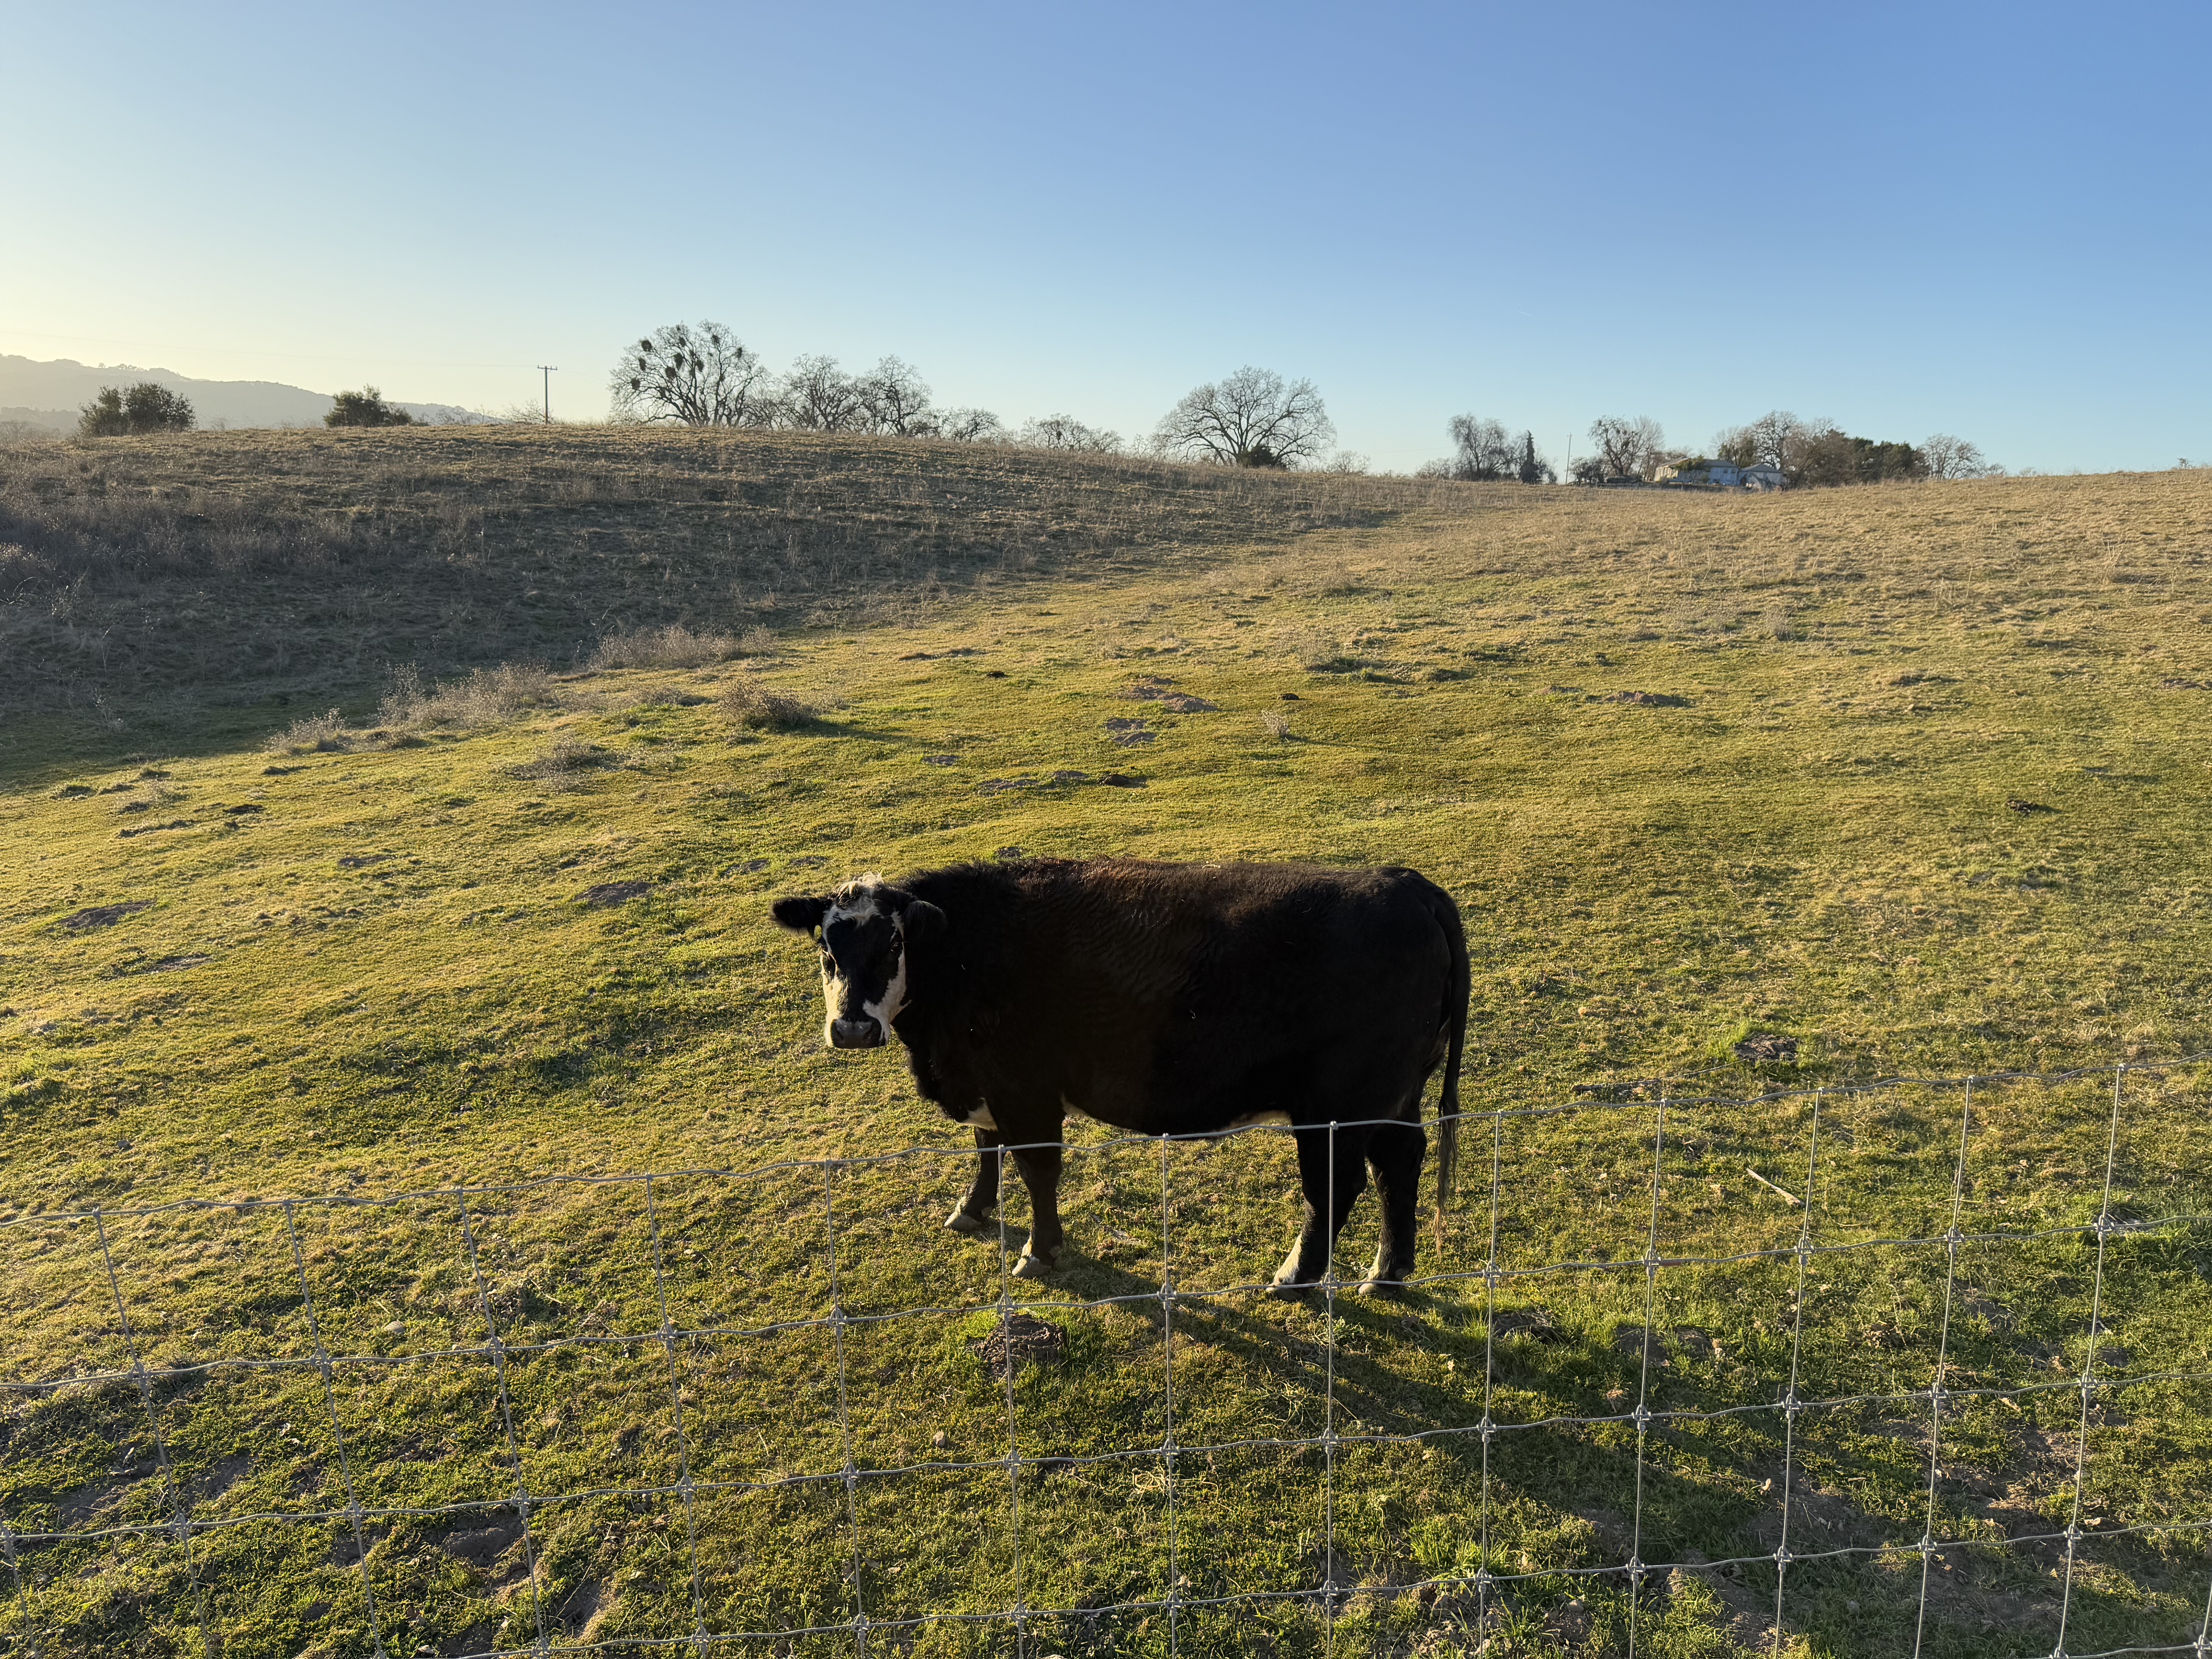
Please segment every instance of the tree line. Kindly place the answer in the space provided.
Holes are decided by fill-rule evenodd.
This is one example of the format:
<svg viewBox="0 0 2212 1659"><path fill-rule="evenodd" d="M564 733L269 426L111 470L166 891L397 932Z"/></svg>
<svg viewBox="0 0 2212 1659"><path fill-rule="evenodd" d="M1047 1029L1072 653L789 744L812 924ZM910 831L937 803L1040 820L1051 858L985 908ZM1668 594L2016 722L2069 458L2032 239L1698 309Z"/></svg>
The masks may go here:
<svg viewBox="0 0 2212 1659"><path fill-rule="evenodd" d="M1780 410L1717 434L1708 453L1670 447L1661 423L1648 416L1600 416L1589 428L1589 449L1569 462L1570 482L1583 485L1650 481L1664 473L1692 474L1718 460L1741 468L1768 467L1789 488L1810 488L1929 479L1956 479L2002 476L2005 469L1989 462L1975 444L1949 434L1936 434L1916 444L1853 436L1827 419L1806 420ZM1548 483L1559 481L1554 467L1538 450L1532 431L1515 433L1502 421L1463 414L1449 422L1454 453L1421 466L1419 475L1465 480Z"/></svg>
<svg viewBox="0 0 2212 1659"><path fill-rule="evenodd" d="M803 356L778 374L723 324L670 324L625 347L609 379L612 413L617 421L942 439L1100 454L1121 454L1140 449L1243 467L1285 468L1321 462L1335 434L1313 383L1251 367L1193 389L1163 417L1148 441L1138 443L1062 413L1036 418L1012 428L991 410L969 407L940 408L915 368L893 356L860 373L848 373L829 356Z"/></svg>
<svg viewBox="0 0 2212 1659"><path fill-rule="evenodd" d="M625 347L610 377L612 416L616 421L928 438L1109 455L1136 451L1263 470L1325 465L1364 471L1358 459L1329 453L1336 433L1314 384L1250 366L1187 392L1140 444L1063 414L1035 418L1011 428L988 409L939 406L917 370L894 356L860 373L848 373L830 356L802 356L779 374L721 323L670 324ZM1937 433L1916 444L1850 435L1833 422L1777 410L1717 434L1708 454L1669 447L1660 423L1647 416L1600 416L1589 428L1589 450L1567 465L1570 482L1587 485L1650 481L1665 472L1692 473L1714 461L1770 469L1786 486L1807 487L2002 476L1972 442ZM1448 422L1452 453L1419 467L1418 476L1476 482L1556 484L1559 471L1539 448L1533 430L1466 413ZM196 418L188 398L152 381L106 389L80 413L79 433L86 438L191 429ZM374 386L337 393L324 422L331 427L381 427L417 423Z"/></svg>
<svg viewBox="0 0 2212 1659"><path fill-rule="evenodd" d="M1741 465L1764 465L1778 469L1791 487L1831 487L1899 480L1957 479L2002 476L2005 469L1988 461L1977 445L1948 434L1934 434L1917 443L1872 440L1847 434L1829 419L1802 420L1788 411L1776 410L1745 425L1723 430L1713 441L1713 458Z"/></svg>

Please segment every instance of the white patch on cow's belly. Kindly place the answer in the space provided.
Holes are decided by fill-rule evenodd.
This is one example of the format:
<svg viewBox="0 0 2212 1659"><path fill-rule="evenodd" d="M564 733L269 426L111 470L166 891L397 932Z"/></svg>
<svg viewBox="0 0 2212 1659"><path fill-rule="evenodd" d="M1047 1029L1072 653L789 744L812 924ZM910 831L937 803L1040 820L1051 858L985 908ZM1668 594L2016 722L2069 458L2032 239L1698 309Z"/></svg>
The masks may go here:
<svg viewBox="0 0 2212 1659"><path fill-rule="evenodd" d="M987 1103L972 1109L962 1121L970 1127L996 1133L998 1127Z"/></svg>

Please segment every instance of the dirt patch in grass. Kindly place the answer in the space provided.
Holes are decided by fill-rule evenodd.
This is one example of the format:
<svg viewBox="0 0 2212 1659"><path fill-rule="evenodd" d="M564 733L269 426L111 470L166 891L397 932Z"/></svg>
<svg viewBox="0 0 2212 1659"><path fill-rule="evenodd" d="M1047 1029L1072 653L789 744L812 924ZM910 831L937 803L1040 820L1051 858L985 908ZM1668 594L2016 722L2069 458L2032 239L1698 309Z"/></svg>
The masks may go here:
<svg viewBox="0 0 2212 1659"><path fill-rule="evenodd" d="M142 912L152 907L152 901L130 901L108 905L90 907L76 912L62 920L58 925L66 931L78 933L94 931L113 926L130 915Z"/></svg>

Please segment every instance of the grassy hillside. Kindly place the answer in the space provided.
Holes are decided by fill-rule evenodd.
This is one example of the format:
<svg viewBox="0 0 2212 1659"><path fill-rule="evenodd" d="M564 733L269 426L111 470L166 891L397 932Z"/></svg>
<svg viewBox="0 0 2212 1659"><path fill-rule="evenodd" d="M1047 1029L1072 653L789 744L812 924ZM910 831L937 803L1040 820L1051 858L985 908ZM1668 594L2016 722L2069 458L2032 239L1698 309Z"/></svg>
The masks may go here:
<svg viewBox="0 0 2212 1659"><path fill-rule="evenodd" d="M1858 1549L1921 1535L1929 1468L1924 1397L1940 1339L1965 1401L1944 1431L1937 1533L1984 1540L1939 1563L1928 1652L2050 1651L2064 1553L2040 1538L2075 1513L2130 1534L2082 1546L2069 1648L2193 1637L2207 1596L2206 1512L2212 1233L2180 1221L2096 1247L2112 1080L1984 1088L1974 1111L1949 1334L1941 1246L1950 1212L1958 1091L1830 1092L1879 1075L2099 1067L2206 1048L2209 483L2192 475L2028 481L1748 499L1271 477L932 446L637 434L237 434L6 453L0 471L8 649L0 920L7 1373L21 1382L0 1462L0 1512L18 1532L84 1529L169 1513L146 1405L129 1384L49 1385L143 1357L173 1478L203 1516L401 1505L368 1555L387 1652L745 1630L912 1613L1164 1597L1171 1529L1188 1597L1342 1582L1339 1651L1451 1651L1472 1640L1473 1590L1388 1591L1426 1578L1765 1554L1778 1542L1782 1414L1666 1420L1647 1437L1640 1541L1633 1426L1562 1424L1499 1436L1483 1480L1484 1376L1498 1422L1766 1405L1782 1392L1802 1311L1802 1395L1869 1397L1797 1419L1792 1549ZM1179 1444L1457 1431L1340 1450L1330 1559L1319 1451L1261 1445L1179 1459L1171 1520L1161 1443L1158 1300L1058 1313L1063 1359L1013 1383L1023 1457L1098 1458L1022 1473L1018 1549L1005 1459L1009 1392L975 1352L1001 1285L998 1248L939 1233L960 1159L516 1192L357 1207L191 1211L104 1223L131 1334L125 1338L88 1209L190 1198L393 1194L544 1174L729 1169L956 1143L890 1058L823 1053L810 958L765 915L775 892L1010 851L1413 863L1461 897L1477 959L1468 1105L1559 1111L1499 1121L1497 1225L1509 1278L1492 1308L1478 1278L1383 1307L1329 1310L1230 1291L1272 1268L1292 1223L1285 1141L1084 1153L1068 1179L1074 1264L1036 1295L1062 1304L1158 1291L1164 1211L1181 1287L1173 1347ZM334 1521L26 1548L28 1613L52 1652L183 1650L204 1591L234 1654L368 1651L350 1528ZM2208 1075L2185 1066L2127 1080L2114 1212L2150 1224L2206 1210ZM1921 1562L1859 1554L1792 1569L1785 1651L1886 1655L1911 1630ZM1638 1651L1717 1654L1764 1640L1773 1568L1753 1564L1646 1586ZM1629 1600L1619 1579L1537 1576L1504 1598L1510 1652L1620 1648ZM1820 1266L1802 1291L1788 1256L1659 1272L1655 1364L1641 1363L1656 1109L1637 1082L1713 1097L1800 1091L1765 1106L1679 1106L1659 1149L1658 1255L1673 1261L1790 1248L1800 1214L1746 1170L1809 1200ZM1316 1601L1179 1617L1183 1651L1317 1650L1328 1623ZM1490 1127L1476 1126L1462 1194L1427 1265L1478 1270L1491 1236ZM605 635L677 621L740 643L693 666L592 667ZM836 1474L842 1374L859 1467L946 1466L860 1485L858 1552L840 1482L680 1495L674 1485ZM1164 1613L1042 1625L1054 1651L1165 1652ZM881 1638L930 1653L1012 1651L1001 1629L940 1622ZM2084 1446L2078 1373L2093 1294L2114 1338ZM602 1495L537 1511L530 1538L485 1510L516 1486ZM192 1369L218 1357L312 1358L317 1333L338 1364L328 1401L314 1370ZM939 1316L828 1328L831 1241L848 1311L930 1305ZM1796 1065L1747 1067L1729 1047L1749 1030L1796 1038ZM768 689L819 711L787 729L742 722ZM496 1370L480 1354L487 1314L508 1340L549 1344ZM404 664L453 690L386 698Z"/></svg>
<svg viewBox="0 0 2212 1659"><path fill-rule="evenodd" d="M1313 479L1293 485L1211 469L921 441L887 444L782 434L716 439L685 432L497 428L195 434L85 446L0 446L0 715L9 728L0 772L254 738L284 708L371 706L394 663L435 675L522 659L572 666L611 629L704 617L778 625L901 625L1027 581L1107 580L1230 546L1280 542L1316 526L1361 524L1452 490L1406 481Z"/></svg>

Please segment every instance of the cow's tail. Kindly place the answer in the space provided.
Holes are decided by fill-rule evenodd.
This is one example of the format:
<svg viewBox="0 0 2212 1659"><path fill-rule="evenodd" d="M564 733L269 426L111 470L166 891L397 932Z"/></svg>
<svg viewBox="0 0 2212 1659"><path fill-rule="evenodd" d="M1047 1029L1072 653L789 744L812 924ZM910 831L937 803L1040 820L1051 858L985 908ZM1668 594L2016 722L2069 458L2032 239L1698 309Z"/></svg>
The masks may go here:
<svg viewBox="0 0 2212 1659"><path fill-rule="evenodd" d="M1462 1061L1471 990L1471 969L1462 917L1451 896L1430 884L1430 907L1445 938L1449 957L1448 975L1442 1015L1449 1033L1438 1106L1437 1174L1436 1193L1437 1230L1441 1242L1443 1212L1453 1194L1456 1176L1459 1118L1458 1079Z"/></svg>

